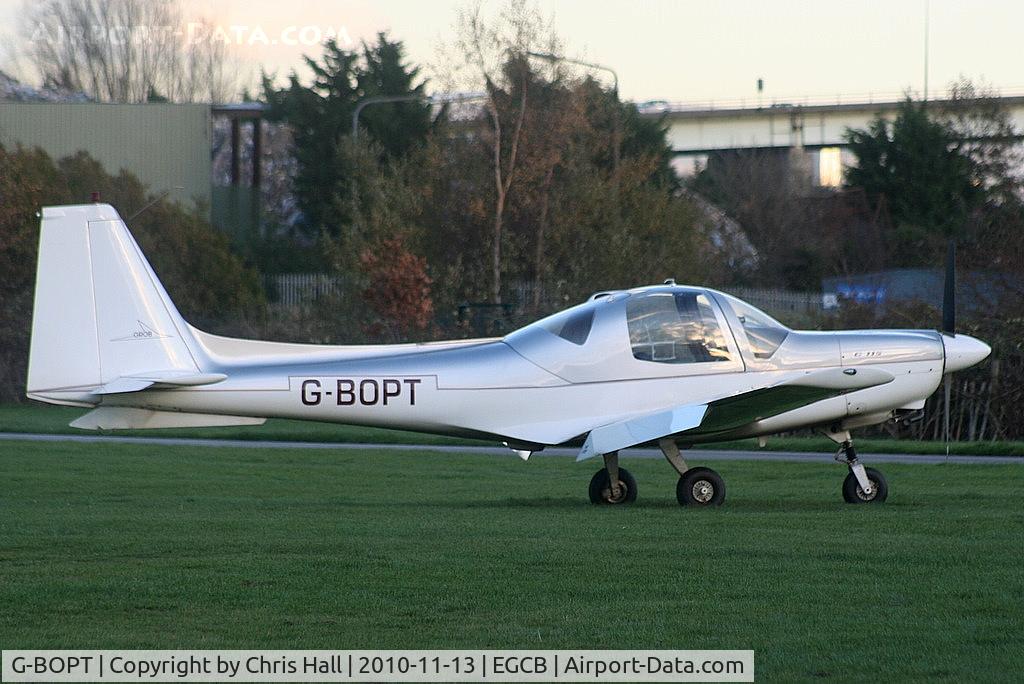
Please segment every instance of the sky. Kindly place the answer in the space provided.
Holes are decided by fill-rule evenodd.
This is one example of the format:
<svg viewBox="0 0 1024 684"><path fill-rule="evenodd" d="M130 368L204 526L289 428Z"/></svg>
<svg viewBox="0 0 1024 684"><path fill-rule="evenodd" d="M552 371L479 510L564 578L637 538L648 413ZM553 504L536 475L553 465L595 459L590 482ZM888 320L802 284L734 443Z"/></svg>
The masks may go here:
<svg viewBox="0 0 1024 684"><path fill-rule="evenodd" d="M690 102L757 100L756 80L764 79L764 102L819 98L894 95L908 89L919 94L924 82L926 6L929 19L929 90L939 92L960 75L989 83L1005 93L1024 93L1024 54L1020 35L1024 22L1024 1L987 0L791 1L635 0L605 3L598 0L536 0L542 15L551 18L569 56L607 65L617 70L622 97L639 102L658 100ZM411 61L424 65L425 76L438 61L438 46L452 42L457 11L470 5L466 0L182 0L185 22L209 19L229 45L243 79L254 79L260 67L282 74L301 66L301 54L319 54L316 38L334 34L353 46L383 30L404 41ZM0 68L32 81L23 57L31 27L23 27L23 0L0 0ZM483 2L485 12L495 12L505 0Z"/></svg>

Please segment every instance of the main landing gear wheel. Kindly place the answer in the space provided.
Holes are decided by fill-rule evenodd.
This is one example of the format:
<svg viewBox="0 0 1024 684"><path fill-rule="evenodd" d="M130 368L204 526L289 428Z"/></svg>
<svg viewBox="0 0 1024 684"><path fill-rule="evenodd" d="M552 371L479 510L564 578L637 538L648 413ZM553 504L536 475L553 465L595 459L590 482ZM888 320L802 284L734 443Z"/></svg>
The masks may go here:
<svg viewBox="0 0 1024 684"><path fill-rule="evenodd" d="M688 469L679 479L676 492L679 504L685 506L719 506L724 502L726 491L724 482L720 475L712 469L701 467Z"/></svg>
<svg viewBox="0 0 1024 684"><path fill-rule="evenodd" d="M844 481L842 489L844 500L848 503L883 503L887 497L887 483L882 473L873 468L865 468L866 475L874 490L870 494L866 494L860 486L853 472L848 473Z"/></svg>
<svg viewBox="0 0 1024 684"><path fill-rule="evenodd" d="M589 495L591 503L601 505L629 504L635 502L637 495L637 487L636 480L628 470L620 467L618 471L618 486L614 492L612 488L608 471L605 467L594 474L589 486Z"/></svg>

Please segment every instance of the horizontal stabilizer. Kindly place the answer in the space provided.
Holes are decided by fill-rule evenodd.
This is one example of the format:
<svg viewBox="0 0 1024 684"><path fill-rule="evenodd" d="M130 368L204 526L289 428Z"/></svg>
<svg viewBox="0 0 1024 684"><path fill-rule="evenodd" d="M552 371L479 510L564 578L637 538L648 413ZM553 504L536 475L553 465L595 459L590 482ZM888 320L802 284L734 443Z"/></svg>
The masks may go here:
<svg viewBox="0 0 1024 684"><path fill-rule="evenodd" d="M259 425L265 423L265 418L259 418L219 415L201 414L122 407L99 407L82 416L70 423L71 427L89 430L150 429L165 428L238 426Z"/></svg>
<svg viewBox="0 0 1024 684"><path fill-rule="evenodd" d="M702 433L730 430L752 422L790 411L830 397L891 382L895 378L892 374L880 369L866 368L852 369L833 368L809 372L774 385L751 390L703 404L686 404L592 429L577 457L578 461L692 430Z"/></svg>
<svg viewBox="0 0 1024 684"><path fill-rule="evenodd" d="M97 388L90 393L100 395L136 392L143 390L154 384L153 380L144 380L132 378L119 378L111 382Z"/></svg>
<svg viewBox="0 0 1024 684"><path fill-rule="evenodd" d="M151 380L156 386L196 386L214 384L227 378L227 374L219 373L194 373L175 371L165 371L154 373L143 373L133 374L129 377L142 380Z"/></svg>
<svg viewBox="0 0 1024 684"><path fill-rule="evenodd" d="M167 388L213 384L224 380L227 376L221 373L198 373L175 371L162 371L158 372L147 372L119 378L92 391L92 394L111 394L135 392L152 387L159 389Z"/></svg>

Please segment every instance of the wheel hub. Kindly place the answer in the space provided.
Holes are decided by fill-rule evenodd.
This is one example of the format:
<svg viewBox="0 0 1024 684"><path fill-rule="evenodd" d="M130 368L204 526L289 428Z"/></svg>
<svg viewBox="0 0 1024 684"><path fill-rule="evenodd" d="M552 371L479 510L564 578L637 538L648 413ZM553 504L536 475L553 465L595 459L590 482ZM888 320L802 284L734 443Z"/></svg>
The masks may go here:
<svg viewBox="0 0 1024 684"><path fill-rule="evenodd" d="M618 503L622 501L626 498L628 491L626 484L620 479L617 487L613 487L610 485L601 492L606 501L610 503Z"/></svg>
<svg viewBox="0 0 1024 684"><path fill-rule="evenodd" d="M872 500L876 497L878 490L878 485L873 480L869 480L871 487L870 492L865 492L858 484L855 489L856 494L860 500L867 502Z"/></svg>
<svg viewBox="0 0 1024 684"><path fill-rule="evenodd" d="M703 504L710 502L714 495L714 487L712 483L707 480L702 479L695 482L692 487L692 495L695 501Z"/></svg>

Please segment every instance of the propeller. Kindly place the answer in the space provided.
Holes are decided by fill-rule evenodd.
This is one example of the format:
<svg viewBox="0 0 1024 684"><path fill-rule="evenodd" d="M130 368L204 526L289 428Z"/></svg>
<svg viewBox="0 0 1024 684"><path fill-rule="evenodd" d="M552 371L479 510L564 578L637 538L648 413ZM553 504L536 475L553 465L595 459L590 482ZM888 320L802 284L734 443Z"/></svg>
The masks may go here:
<svg viewBox="0 0 1024 684"><path fill-rule="evenodd" d="M942 309L942 333L946 335L955 336L956 324L955 280L956 250L955 239L950 238L948 244L946 263ZM944 379L944 434L947 459L950 449L950 414L951 392L951 373L946 373Z"/></svg>

